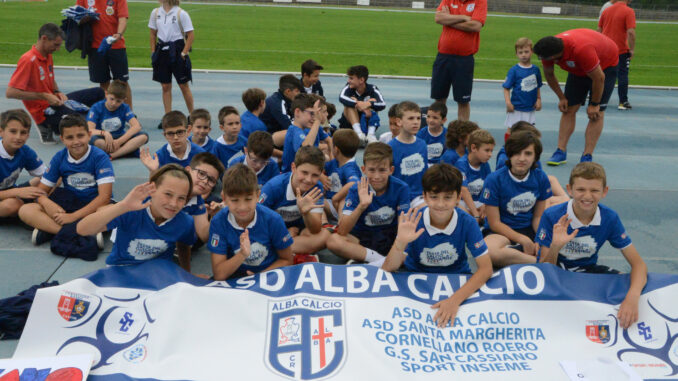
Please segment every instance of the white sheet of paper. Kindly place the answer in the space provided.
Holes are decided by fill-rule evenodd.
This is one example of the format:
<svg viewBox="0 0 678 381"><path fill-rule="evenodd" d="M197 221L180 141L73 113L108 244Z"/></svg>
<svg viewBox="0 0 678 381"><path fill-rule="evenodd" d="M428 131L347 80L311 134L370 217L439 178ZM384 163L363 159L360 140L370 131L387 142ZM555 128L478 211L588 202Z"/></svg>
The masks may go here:
<svg viewBox="0 0 678 381"><path fill-rule="evenodd" d="M0 378L16 370L21 375L25 369L33 368L37 370L50 369L49 374L55 374L55 372L65 372L72 376L65 378L70 379L79 372L82 376L81 380L84 381L87 379L93 359L92 354L84 354L82 355L76 355L36 358L22 358L0 359L0 369L5 369L0 374Z"/></svg>
<svg viewBox="0 0 678 381"><path fill-rule="evenodd" d="M629 365L624 362L616 360L601 357L601 358L579 361L562 361L559 363L571 381L642 381L642 379Z"/></svg>

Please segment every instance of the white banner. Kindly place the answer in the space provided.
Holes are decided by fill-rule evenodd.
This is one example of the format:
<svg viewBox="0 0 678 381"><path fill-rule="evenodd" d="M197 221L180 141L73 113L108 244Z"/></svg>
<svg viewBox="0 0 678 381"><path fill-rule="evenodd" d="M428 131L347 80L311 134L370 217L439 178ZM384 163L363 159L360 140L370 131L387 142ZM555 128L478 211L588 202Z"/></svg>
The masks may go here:
<svg viewBox="0 0 678 381"><path fill-rule="evenodd" d="M304 264L226 282L211 282L196 278L168 262L150 261L144 265L107 268L60 286L39 290L15 356L38 357L87 353L95 356L89 380L154 380L292 379L399 380L403 379L460 380L569 380L559 362L610 363L622 360L643 378L676 379L678 372L678 275L651 274L640 302L640 319L627 330L620 329L615 313L629 286L629 275L596 275L569 273L548 265L513 266L496 273L484 287L461 307L454 326L440 329L433 324L431 304L447 297L467 280L467 276L411 273L387 273L372 267Z"/></svg>

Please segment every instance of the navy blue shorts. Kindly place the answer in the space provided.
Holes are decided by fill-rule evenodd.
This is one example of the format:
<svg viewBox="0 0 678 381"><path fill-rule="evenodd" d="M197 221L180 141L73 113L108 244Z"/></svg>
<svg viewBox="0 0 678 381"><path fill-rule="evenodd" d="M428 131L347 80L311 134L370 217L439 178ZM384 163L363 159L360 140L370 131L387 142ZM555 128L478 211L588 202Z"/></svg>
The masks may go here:
<svg viewBox="0 0 678 381"><path fill-rule="evenodd" d="M520 234L524 235L531 239L533 242L534 240L536 235L534 230L531 226L527 226L529 227L515 229L514 227L513 230ZM485 237L492 234L499 234L494 232L491 229L486 227L482 229L483 238L484 237ZM512 245L517 243L512 241Z"/></svg>
<svg viewBox="0 0 678 381"><path fill-rule="evenodd" d="M587 76L577 76L569 72L565 87L565 96L568 101L568 106L581 105L585 105L587 97L590 99L590 93L592 89L592 80ZM609 100L614 89L617 78L617 66L607 68L603 71L605 75L604 89L600 103L600 111L605 111Z"/></svg>
<svg viewBox="0 0 678 381"><path fill-rule="evenodd" d="M375 251L384 256L388 254L394 242L397 232L397 226L385 228L379 231L370 231L362 232L354 231L350 233L357 238L358 238L360 245L364 247Z"/></svg>
<svg viewBox="0 0 678 381"><path fill-rule="evenodd" d="M470 103L473 83L474 63L474 55L465 56L451 55L438 53L434 62L432 71L431 94L431 98L437 100L449 98L450 87L453 87L453 98L456 103Z"/></svg>
<svg viewBox="0 0 678 381"><path fill-rule="evenodd" d="M117 79L126 82L129 80L129 76L128 61L126 53L126 49L110 49L103 55L99 54L95 48L90 48L88 56L88 63L90 78L90 82L101 83L107 83L112 79Z"/></svg>
<svg viewBox="0 0 678 381"><path fill-rule="evenodd" d="M183 58L180 55L180 51L183 49L184 43L183 41L176 41L178 54L175 54L174 61L173 63L169 50L171 48L164 50L156 50L152 57L153 77L153 81L159 82L164 84L172 82L172 77L173 75L178 84L183 84L192 80L191 66L189 57Z"/></svg>
<svg viewBox="0 0 678 381"><path fill-rule="evenodd" d="M64 209L66 213L72 213L82 208L87 205L91 201L86 201L76 196L74 193L67 189L60 187L56 187L52 193L48 198Z"/></svg>
<svg viewBox="0 0 678 381"><path fill-rule="evenodd" d="M84 104L90 107L95 103L105 98L105 91L100 87L92 87L94 88L83 89L66 94L69 100L74 100ZM56 106L50 108L55 111L50 114L45 113L45 119L41 125L51 129L55 134L59 135L59 124L64 115L75 113L73 110L65 106ZM85 118L87 114L86 112L82 114Z"/></svg>

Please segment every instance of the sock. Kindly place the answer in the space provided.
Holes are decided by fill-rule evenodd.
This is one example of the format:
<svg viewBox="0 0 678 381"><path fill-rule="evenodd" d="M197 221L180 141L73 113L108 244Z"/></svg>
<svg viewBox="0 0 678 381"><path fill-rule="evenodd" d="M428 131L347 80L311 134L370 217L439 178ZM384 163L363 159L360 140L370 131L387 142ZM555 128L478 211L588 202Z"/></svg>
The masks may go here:
<svg viewBox="0 0 678 381"><path fill-rule="evenodd" d="M380 268L383 264L385 260L385 257L381 257L381 259L372 262L368 262L367 265L374 266L378 268Z"/></svg>
<svg viewBox="0 0 678 381"><path fill-rule="evenodd" d="M369 126L368 129L368 135L370 135L374 136L376 131L376 127L374 126Z"/></svg>
<svg viewBox="0 0 678 381"><path fill-rule="evenodd" d="M373 250L366 247L366 251L365 262L371 263L372 262L385 259L384 258L384 256Z"/></svg>
<svg viewBox="0 0 678 381"><path fill-rule="evenodd" d="M351 126L358 135L363 134L360 124L361 123L355 123Z"/></svg>

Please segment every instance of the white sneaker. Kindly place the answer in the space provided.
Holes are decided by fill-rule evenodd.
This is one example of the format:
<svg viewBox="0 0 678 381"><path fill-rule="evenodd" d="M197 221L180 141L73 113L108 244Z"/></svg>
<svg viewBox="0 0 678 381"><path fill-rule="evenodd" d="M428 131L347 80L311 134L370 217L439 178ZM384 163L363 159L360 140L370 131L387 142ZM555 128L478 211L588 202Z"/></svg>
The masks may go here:
<svg viewBox="0 0 678 381"><path fill-rule="evenodd" d="M367 138L367 144L369 145L370 143L377 142L378 140L376 136L372 134L368 134L366 140Z"/></svg>
<svg viewBox="0 0 678 381"><path fill-rule="evenodd" d="M105 245L103 234L100 232L96 234L96 238L97 246L99 249L99 250L103 250Z"/></svg>
<svg viewBox="0 0 678 381"><path fill-rule="evenodd" d="M361 147L363 147L366 145L367 141L367 139L364 133L362 132L358 132L357 134L359 138Z"/></svg>

